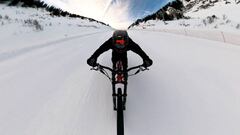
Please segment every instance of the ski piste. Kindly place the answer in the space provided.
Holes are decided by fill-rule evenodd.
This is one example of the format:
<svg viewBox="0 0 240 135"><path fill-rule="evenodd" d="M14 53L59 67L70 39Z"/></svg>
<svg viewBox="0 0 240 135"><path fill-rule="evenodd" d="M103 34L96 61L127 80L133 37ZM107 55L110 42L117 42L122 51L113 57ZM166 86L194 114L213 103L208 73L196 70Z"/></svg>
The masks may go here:
<svg viewBox="0 0 240 135"><path fill-rule="evenodd" d="M74 27L69 27L68 22L64 25L65 20L61 20L62 25L58 26L58 23L49 29L46 29L42 32L35 32L25 27L21 27L22 33L18 32L14 35L13 32L16 25L5 25L0 28L1 35L0 54L0 134L5 135L93 135L116 135L116 114L112 108L112 99L111 86L106 78L101 74L90 71L88 66L85 61L97 47L102 43L112 36L112 29L104 28L95 29L90 27L86 28ZM144 31L138 30L137 31L129 30L129 35L135 41L152 57L154 64L148 72L129 78L127 108L124 113L125 135L157 135L161 134L174 135L190 135L201 134L205 135L209 134L214 135L239 135L240 131L239 126L240 96L239 92L240 68L240 51L239 46L197 38L189 37L161 32ZM17 50L24 48L31 48L53 40L65 38L76 35L83 35L87 33L92 33L102 31L106 31L97 34L76 38L44 47L40 47L33 50L27 49L25 53L19 54ZM142 62L140 58L129 51L128 56L129 67ZM110 66L111 62L110 56L111 52L103 55L99 60L102 64ZM10 54L11 58L5 59L6 54Z"/></svg>

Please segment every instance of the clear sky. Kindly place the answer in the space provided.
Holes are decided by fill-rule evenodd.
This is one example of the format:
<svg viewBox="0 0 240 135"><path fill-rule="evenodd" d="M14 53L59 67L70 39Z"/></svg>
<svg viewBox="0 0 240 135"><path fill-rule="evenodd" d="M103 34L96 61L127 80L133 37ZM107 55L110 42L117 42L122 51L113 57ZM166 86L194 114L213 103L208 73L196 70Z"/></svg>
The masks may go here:
<svg viewBox="0 0 240 135"><path fill-rule="evenodd" d="M131 16L129 16L133 19L139 19L139 17L142 17L150 14L151 13L152 13L160 9L165 4L171 0L129 0L131 1L130 5L131 11Z"/></svg>
<svg viewBox="0 0 240 135"><path fill-rule="evenodd" d="M124 29L128 27L131 23L137 19L147 15L156 11L162 6L168 2L170 0L42 0L49 4L63 9L73 13L88 17L93 18L97 20L102 21L106 23L111 25L112 27L120 29Z"/></svg>

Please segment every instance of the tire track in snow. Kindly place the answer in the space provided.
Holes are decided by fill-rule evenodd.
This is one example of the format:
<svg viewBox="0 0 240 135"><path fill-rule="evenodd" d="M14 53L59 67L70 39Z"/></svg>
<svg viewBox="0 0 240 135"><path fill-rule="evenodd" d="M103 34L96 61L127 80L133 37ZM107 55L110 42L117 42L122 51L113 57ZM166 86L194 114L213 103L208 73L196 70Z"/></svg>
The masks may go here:
<svg viewBox="0 0 240 135"><path fill-rule="evenodd" d="M84 34L73 36L67 38L63 38L56 40L44 43L43 44L33 45L31 47L27 47L19 49L14 51L6 52L0 54L0 62L1 62L17 57L33 51L36 50L51 46L56 45L58 45L60 43L65 42L76 39L88 36L92 36L93 35L102 33L107 32L109 31L99 31L101 32L96 32L92 33Z"/></svg>

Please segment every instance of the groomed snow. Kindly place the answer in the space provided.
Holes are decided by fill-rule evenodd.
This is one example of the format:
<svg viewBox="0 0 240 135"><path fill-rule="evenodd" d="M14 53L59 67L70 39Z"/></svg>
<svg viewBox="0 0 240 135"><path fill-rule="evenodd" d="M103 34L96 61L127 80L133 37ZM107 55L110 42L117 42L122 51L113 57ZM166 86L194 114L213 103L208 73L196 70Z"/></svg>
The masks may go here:
<svg viewBox="0 0 240 135"><path fill-rule="evenodd" d="M111 83L103 75L97 72L90 71L90 67L86 64L86 59L106 40L112 35L112 29L104 27L80 29L64 26L38 32L34 31L15 35L10 34L0 40L0 133L2 135L116 135L116 113L112 110ZM125 112L125 131L126 135L236 135L240 135L240 94L239 89L240 71L240 47L228 44L195 38L157 32L137 31L129 31L130 37L142 47L147 54L153 59L154 63L150 70L133 77L129 78L127 108ZM140 58L131 52L128 52L129 66L137 65L142 62ZM98 59L99 63L107 65L111 65L110 58L111 52L107 52ZM1 37L3 32L3 28L9 27L5 25L0 27ZM58 38L51 37L49 35L56 35ZM69 36L65 37L66 31ZM5 40L6 38L15 40Z"/></svg>

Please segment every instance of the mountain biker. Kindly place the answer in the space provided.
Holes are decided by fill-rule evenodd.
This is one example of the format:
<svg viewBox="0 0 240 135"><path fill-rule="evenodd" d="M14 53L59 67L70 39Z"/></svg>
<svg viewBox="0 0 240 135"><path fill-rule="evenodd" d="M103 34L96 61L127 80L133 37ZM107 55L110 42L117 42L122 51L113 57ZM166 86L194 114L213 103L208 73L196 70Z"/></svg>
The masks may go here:
<svg viewBox="0 0 240 135"><path fill-rule="evenodd" d="M151 66L153 62L145 52L141 49L139 45L134 42L128 35L127 31L123 30L118 30L114 32L112 37L110 38L99 47L87 61L87 64L93 67L97 66L97 58L104 52L110 50L108 49L112 49L112 56L113 70L116 69L117 63L118 65L120 60L123 67L123 70L126 70L128 66L127 53L127 51L131 50L132 51L136 53L142 58L143 62L142 66L147 68L147 67ZM115 94L115 86L113 83L113 97ZM126 85L128 84L125 84L124 87L124 93L126 96ZM127 79L127 74L126 77Z"/></svg>
<svg viewBox="0 0 240 135"><path fill-rule="evenodd" d="M152 65L153 62L139 46L139 45L134 42L128 35L127 31L122 30L118 30L113 33L113 36L100 46L87 61L88 65L93 66L93 67L97 66L97 58L104 52L110 50L108 49L112 49L112 62L114 63L120 59L121 60L124 62L125 68L127 68L127 51L131 50L139 55L140 55L143 60L143 65L144 67L148 67Z"/></svg>

